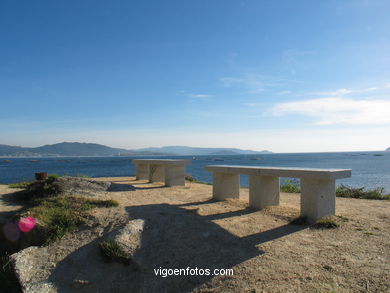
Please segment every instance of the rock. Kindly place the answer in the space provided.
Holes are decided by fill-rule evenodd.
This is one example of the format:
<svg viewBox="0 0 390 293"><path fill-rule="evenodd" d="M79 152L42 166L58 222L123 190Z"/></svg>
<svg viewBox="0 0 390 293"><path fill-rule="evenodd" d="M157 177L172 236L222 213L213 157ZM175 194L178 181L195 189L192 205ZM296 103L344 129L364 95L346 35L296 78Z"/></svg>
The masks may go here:
<svg viewBox="0 0 390 293"><path fill-rule="evenodd" d="M39 247L32 246L20 251L10 256L11 263L13 266L15 274L19 282L24 293L48 293L57 292L56 287L51 283L37 279L36 270L37 257L39 256Z"/></svg>
<svg viewBox="0 0 390 293"><path fill-rule="evenodd" d="M142 235L144 227L144 220L140 219L135 219L137 220L132 220L128 222L125 226L121 228L116 231L111 232L107 238L116 242L121 248L128 258L133 260L135 262L141 267L143 268L144 266L142 258L135 253L141 248Z"/></svg>
<svg viewBox="0 0 390 293"><path fill-rule="evenodd" d="M96 181L92 179L79 177L62 176L57 178L55 182L53 183L60 194L72 194L91 195L95 195L96 192L105 192L109 190L111 184L110 182Z"/></svg>

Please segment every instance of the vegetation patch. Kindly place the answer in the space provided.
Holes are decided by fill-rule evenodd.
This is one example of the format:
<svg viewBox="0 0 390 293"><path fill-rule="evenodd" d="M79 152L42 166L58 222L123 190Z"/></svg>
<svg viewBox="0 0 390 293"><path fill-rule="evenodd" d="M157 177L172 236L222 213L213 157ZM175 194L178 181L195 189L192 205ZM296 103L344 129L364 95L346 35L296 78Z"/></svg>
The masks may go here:
<svg viewBox="0 0 390 293"><path fill-rule="evenodd" d="M329 265L324 265L323 268L328 271L333 271L333 268Z"/></svg>
<svg viewBox="0 0 390 293"><path fill-rule="evenodd" d="M198 180L194 177L188 174L186 175L185 176L185 180L191 182L198 182Z"/></svg>
<svg viewBox="0 0 390 293"><path fill-rule="evenodd" d="M16 194L16 199L29 202L37 199L38 198L53 196L57 195L60 191L58 186L56 182L59 176L55 174L50 174L47 179L40 181L25 182L15 183L8 186L14 188L20 188L25 189Z"/></svg>
<svg viewBox="0 0 390 293"><path fill-rule="evenodd" d="M50 243L62 237L69 232L73 231L80 225L85 223L88 216L87 211L95 207L113 207L119 205L115 200L101 200L72 197L59 196L55 197L40 199L35 201L35 205L26 212L40 221L39 222L43 224L45 232L44 238L44 243Z"/></svg>
<svg viewBox="0 0 390 293"><path fill-rule="evenodd" d="M299 216L300 217L293 218L290 222L290 224L295 225L307 225L308 223L307 217Z"/></svg>
<svg viewBox="0 0 390 293"><path fill-rule="evenodd" d="M130 259L126 256L126 254L122 249L118 243L112 240L106 240L99 243L99 245L100 251L104 259L108 262L115 261L127 265L130 263Z"/></svg>
<svg viewBox="0 0 390 293"><path fill-rule="evenodd" d="M25 189L29 187L34 181L26 181L22 182L14 183L8 185L9 188L14 188Z"/></svg>
<svg viewBox="0 0 390 293"><path fill-rule="evenodd" d="M280 186L280 190L281 192L290 193L300 193L301 191L299 187L290 180L285 180L283 184Z"/></svg>
<svg viewBox="0 0 390 293"><path fill-rule="evenodd" d="M315 222L312 226L312 228L319 229L334 229L339 227L340 225L336 220L334 217L328 216L330 217L325 217Z"/></svg>
<svg viewBox="0 0 390 293"><path fill-rule="evenodd" d="M342 185L336 188L336 196L340 197L351 198L369 199L384 200L390 200L390 194L386 194L384 188L382 187L372 189L358 188L349 187L344 185Z"/></svg>
<svg viewBox="0 0 390 293"><path fill-rule="evenodd" d="M186 175L185 176L185 180L189 182L201 184L211 185L210 183L199 181L194 177L188 174Z"/></svg>

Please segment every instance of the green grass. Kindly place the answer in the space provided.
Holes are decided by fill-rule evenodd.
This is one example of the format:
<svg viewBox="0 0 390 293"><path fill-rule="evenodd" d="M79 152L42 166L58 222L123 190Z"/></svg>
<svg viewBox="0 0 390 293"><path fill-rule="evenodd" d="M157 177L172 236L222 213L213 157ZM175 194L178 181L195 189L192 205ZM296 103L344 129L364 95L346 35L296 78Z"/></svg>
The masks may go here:
<svg viewBox="0 0 390 293"><path fill-rule="evenodd" d="M34 182L32 181L24 181L26 182L21 182L9 184L8 187L13 188L17 188L24 189L28 188L28 186Z"/></svg>
<svg viewBox="0 0 390 293"><path fill-rule="evenodd" d="M292 182L291 180L285 180L285 182L280 186L280 190L281 192L290 193L300 193L301 191L299 187L293 183Z"/></svg>
<svg viewBox="0 0 390 293"><path fill-rule="evenodd" d="M194 177L188 174L186 175L185 176L185 180L189 182L201 184L211 185L210 183L204 182L203 181L199 181Z"/></svg>
<svg viewBox="0 0 390 293"><path fill-rule="evenodd" d="M9 185L9 187L14 188L20 188L24 189L16 194L15 199L28 202L33 201L37 199L56 195L60 192L58 186L56 182L59 176L55 174L50 174L46 180L40 181L22 182Z"/></svg>
<svg viewBox="0 0 390 293"><path fill-rule="evenodd" d="M354 188L343 185L340 186L336 188L336 196L340 197L351 198L369 199L384 200L390 200L390 194L386 194L384 188L382 187L372 189L358 188Z"/></svg>
<svg viewBox="0 0 390 293"><path fill-rule="evenodd" d="M61 238L66 234L77 229L77 227L85 223L88 216L87 211L96 207L113 207L119 205L115 200L103 200L89 199L74 197L67 197L60 196L56 197L51 197L37 200L34 202L35 206L27 210L28 214L38 219L43 224L45 232L44 235L44 243L51 243Z"/></svg>
<svg viewBox="0 0 390 293"><path fill-rule="evenodd" d="M334 217L330 216L329 217L325 217L316 221L312 226L312 228L321 229L334 229L339 227L340 225L336 220Z"/></svg>
<svg viewBox="0 0 390 293"><path fill-rule="evenodd" d="M119 262L125 264L129 264L130 260L126 255L118 243L112 240L106 240L99 243L99 245L100 251L105 260L108 262L114 261Z"/></svg>

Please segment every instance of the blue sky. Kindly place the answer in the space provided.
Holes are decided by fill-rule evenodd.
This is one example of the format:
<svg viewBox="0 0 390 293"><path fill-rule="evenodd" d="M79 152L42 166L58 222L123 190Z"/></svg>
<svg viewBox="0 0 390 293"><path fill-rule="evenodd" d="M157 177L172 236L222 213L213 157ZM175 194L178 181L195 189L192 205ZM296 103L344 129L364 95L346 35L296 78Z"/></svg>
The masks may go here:
<svg viewBox="0 0 390 293"><path fill-rule="evenodd" d="M184 145L204 147L233 147L280 152L379 150L390 147L390 4L388 0L317 1L273 1L191 0L169 1L70 1L26 1L4 0L0 2L0 143L14 145L33 146L64 141L94 142L125 148L171 145Z"/></svg>

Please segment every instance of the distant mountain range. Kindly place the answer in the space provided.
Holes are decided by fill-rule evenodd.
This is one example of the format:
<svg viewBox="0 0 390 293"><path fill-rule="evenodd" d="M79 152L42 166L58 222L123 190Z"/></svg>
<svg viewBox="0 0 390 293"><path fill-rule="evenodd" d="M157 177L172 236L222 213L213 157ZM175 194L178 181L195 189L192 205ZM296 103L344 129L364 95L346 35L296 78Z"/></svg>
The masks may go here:
<svg viewBox="0 0 390 293"><path fill-rule="evenodd" d="M160 152L164 153L180 155L184 156L193 155L228 155L251 154L259 154L272 153L268 151L261 151L243 150L235 148L202 148L198 147L178 146L166 146L164 147L152 148L154 147L140 149L136 150L142 152L146 151L151 152Z"/></svg>
<svg viewBox="0 0 390 293"><path fill-rule="evenodd" d="M33 148L16 146L2 145L0 143L0 157L44 157L51 156L55 157L68 156L135 156L158 155L164 156L173 155L185 156L200 155L228 155L251 154L262 154L271 153L268 151L263 151L259 152L255 151L230 148L199 148L183 146L170 146L155 148L147 148L131 150L116 148L112 148L104 145L92 143L65 142L55 144L42 146Z"/></svg>
<svg viewBox="0 0 390 293"><path fill-rule="evenodd" d="M386 151L390 151L390 147L386 149Z"/></svg>

